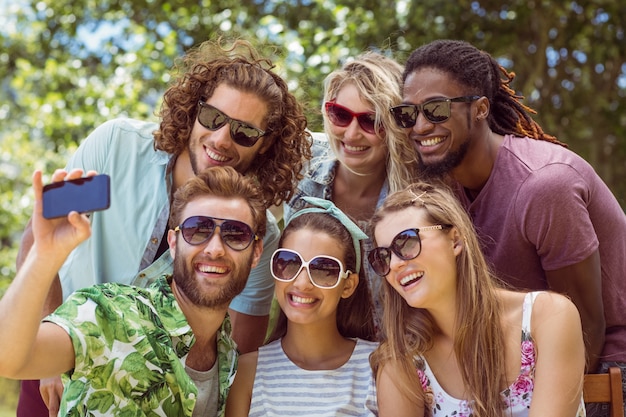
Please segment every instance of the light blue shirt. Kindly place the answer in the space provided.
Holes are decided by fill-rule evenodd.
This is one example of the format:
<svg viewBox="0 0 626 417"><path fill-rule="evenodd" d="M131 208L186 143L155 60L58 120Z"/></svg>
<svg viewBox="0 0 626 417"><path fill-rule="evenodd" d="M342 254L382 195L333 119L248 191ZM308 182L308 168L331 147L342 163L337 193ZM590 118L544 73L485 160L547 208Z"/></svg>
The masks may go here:
<svg viewBox="0 0 626 417"><path fill-rule="evenodd" d="M154 149L153 132L159 128L156 123L125 119L114 119L99 126L83 141L68 163L67 169L78 168L95 171L111 176L111 204L109 209L91 214L92 236L80 245L72 252L59 272L64 299L75 290L96 284L108 282L146 286L161 275L171 273L173 264L168 250L151 266L167 227L169 215L169 197L171 185L171 174L168 169L172 155ZM280 232L276 221L268 209L267 229L262 257L258 265L252 270L244 291L232 301L230 307L241 313L260 316L269 314L274 290L274 282L269 272L269 260L277 245Z"/></svg>

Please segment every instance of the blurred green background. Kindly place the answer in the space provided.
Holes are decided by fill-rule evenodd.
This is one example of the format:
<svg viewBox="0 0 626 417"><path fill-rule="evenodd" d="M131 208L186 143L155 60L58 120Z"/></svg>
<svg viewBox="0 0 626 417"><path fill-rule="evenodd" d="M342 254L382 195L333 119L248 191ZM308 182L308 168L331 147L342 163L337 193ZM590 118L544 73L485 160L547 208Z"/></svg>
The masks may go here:
<svg viewBox="0 0 626 417"><path fill-rule="evenodd" d="M307 106L311 129L321 130L320 104L323 78L350 57L373 47L403 62L415 47L437 38L464 39L491 53L507 68L518 74L512 86L526 98L525 103L539 111L535 118L548 133L554 134L593 165L616 195L622 207L626 207L626 53L625 42L626 15L620 2L597 0L593 2L525 0L498 1L371 0L199 0L0 0L0 297L15 274L14 263L20 236L31 210L30 176L36 167L48 174L64 164L69 154L95 126L118 115L154 120L174 60L190 47L206 39L222 35L252 39L271 57L297 97ZM16 383L0 379L0 408L15 409Z"/></svg>

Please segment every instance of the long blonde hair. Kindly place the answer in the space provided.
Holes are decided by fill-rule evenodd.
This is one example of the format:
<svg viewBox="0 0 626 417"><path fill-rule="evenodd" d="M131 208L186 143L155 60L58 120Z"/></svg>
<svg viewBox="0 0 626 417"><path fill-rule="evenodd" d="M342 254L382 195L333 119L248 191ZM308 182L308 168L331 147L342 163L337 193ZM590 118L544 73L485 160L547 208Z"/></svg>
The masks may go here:
<svg viewBox="0 0 626 417"><path fill-rule="evenodd" d="M384 127L384 140L388 150L386 165L388 183L391 192L405 188L416 177L417 171L416 154L403 129L399 128L390 113L389 108L400 103L402 99L401 92L401 82L403 67L393 59L376 52L368 51L356 57L328 75L324 82L324 102L335 100L342 87L349 84L353 85L357 88L360 98L371 105L375 109L376 117L376 127ZM322 105L322 113L324 121L324 129L334 153L338 155L338 138L334 136L329 128L329 119Z"/></svg>
<svg viewBox="0 0 626 417"><path fill-rule="evenodd" d="M474 415L484 417L500 417L502 410L500 391L506 387L506 377L504 357L504 338L500 320L502 308L496 296L496 290L499 286L483 255L472 222L451 191L442 184L434 185L420 182L413 184L404 190L391 194L371 219L372 231L382 219L410 207L418 207L426 212L428 220L435 224L451 225L456 228L463 241L463 251L456 257L457 277L456 335L454 342L454 352L461 370L463 382L473 404ZM394 361L400 364L402 369L398 385L406 395L418 404L424 404L424 399L415 388L420 381L416 372L416 356L423 354L433 347L433 336L440 331L428 310L410 307L385 279L383 289L383 317L382 342L370 359L374 372L378 373L386 361Z"/></svg>

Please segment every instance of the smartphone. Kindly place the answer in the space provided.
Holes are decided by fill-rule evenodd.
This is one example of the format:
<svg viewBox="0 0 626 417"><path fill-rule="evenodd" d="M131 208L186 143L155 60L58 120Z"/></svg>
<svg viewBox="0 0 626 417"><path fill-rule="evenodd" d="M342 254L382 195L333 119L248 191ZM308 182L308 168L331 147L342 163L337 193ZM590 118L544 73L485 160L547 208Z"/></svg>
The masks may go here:
<svg viewBox="0 0 626 417"><path fill-rule="evenodd" d="M55 218L67 216L68 212L75 211L82 213L87 213L107 209L110 205L110 177L104 173L96 176L78 178L73 180L52 183L44 186L43 191L43 214L44 218Z"/></svg>

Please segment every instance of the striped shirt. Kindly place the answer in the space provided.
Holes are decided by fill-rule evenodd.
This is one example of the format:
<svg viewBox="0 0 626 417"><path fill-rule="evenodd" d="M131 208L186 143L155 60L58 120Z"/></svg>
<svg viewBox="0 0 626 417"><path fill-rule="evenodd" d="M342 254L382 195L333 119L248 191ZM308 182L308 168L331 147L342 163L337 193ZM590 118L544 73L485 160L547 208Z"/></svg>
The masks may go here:
<svg viewBox="0 0 626 417"><path fill-rule="evenodd" d="M276 416L322 417L349 416L378 416L374 378L369 363L369 356L378 344L358 339L350 360L337 369L331 370L304 370L293 363L284 353L279 339L259 349L257 365L252 395L249 417Z"/></svg>

